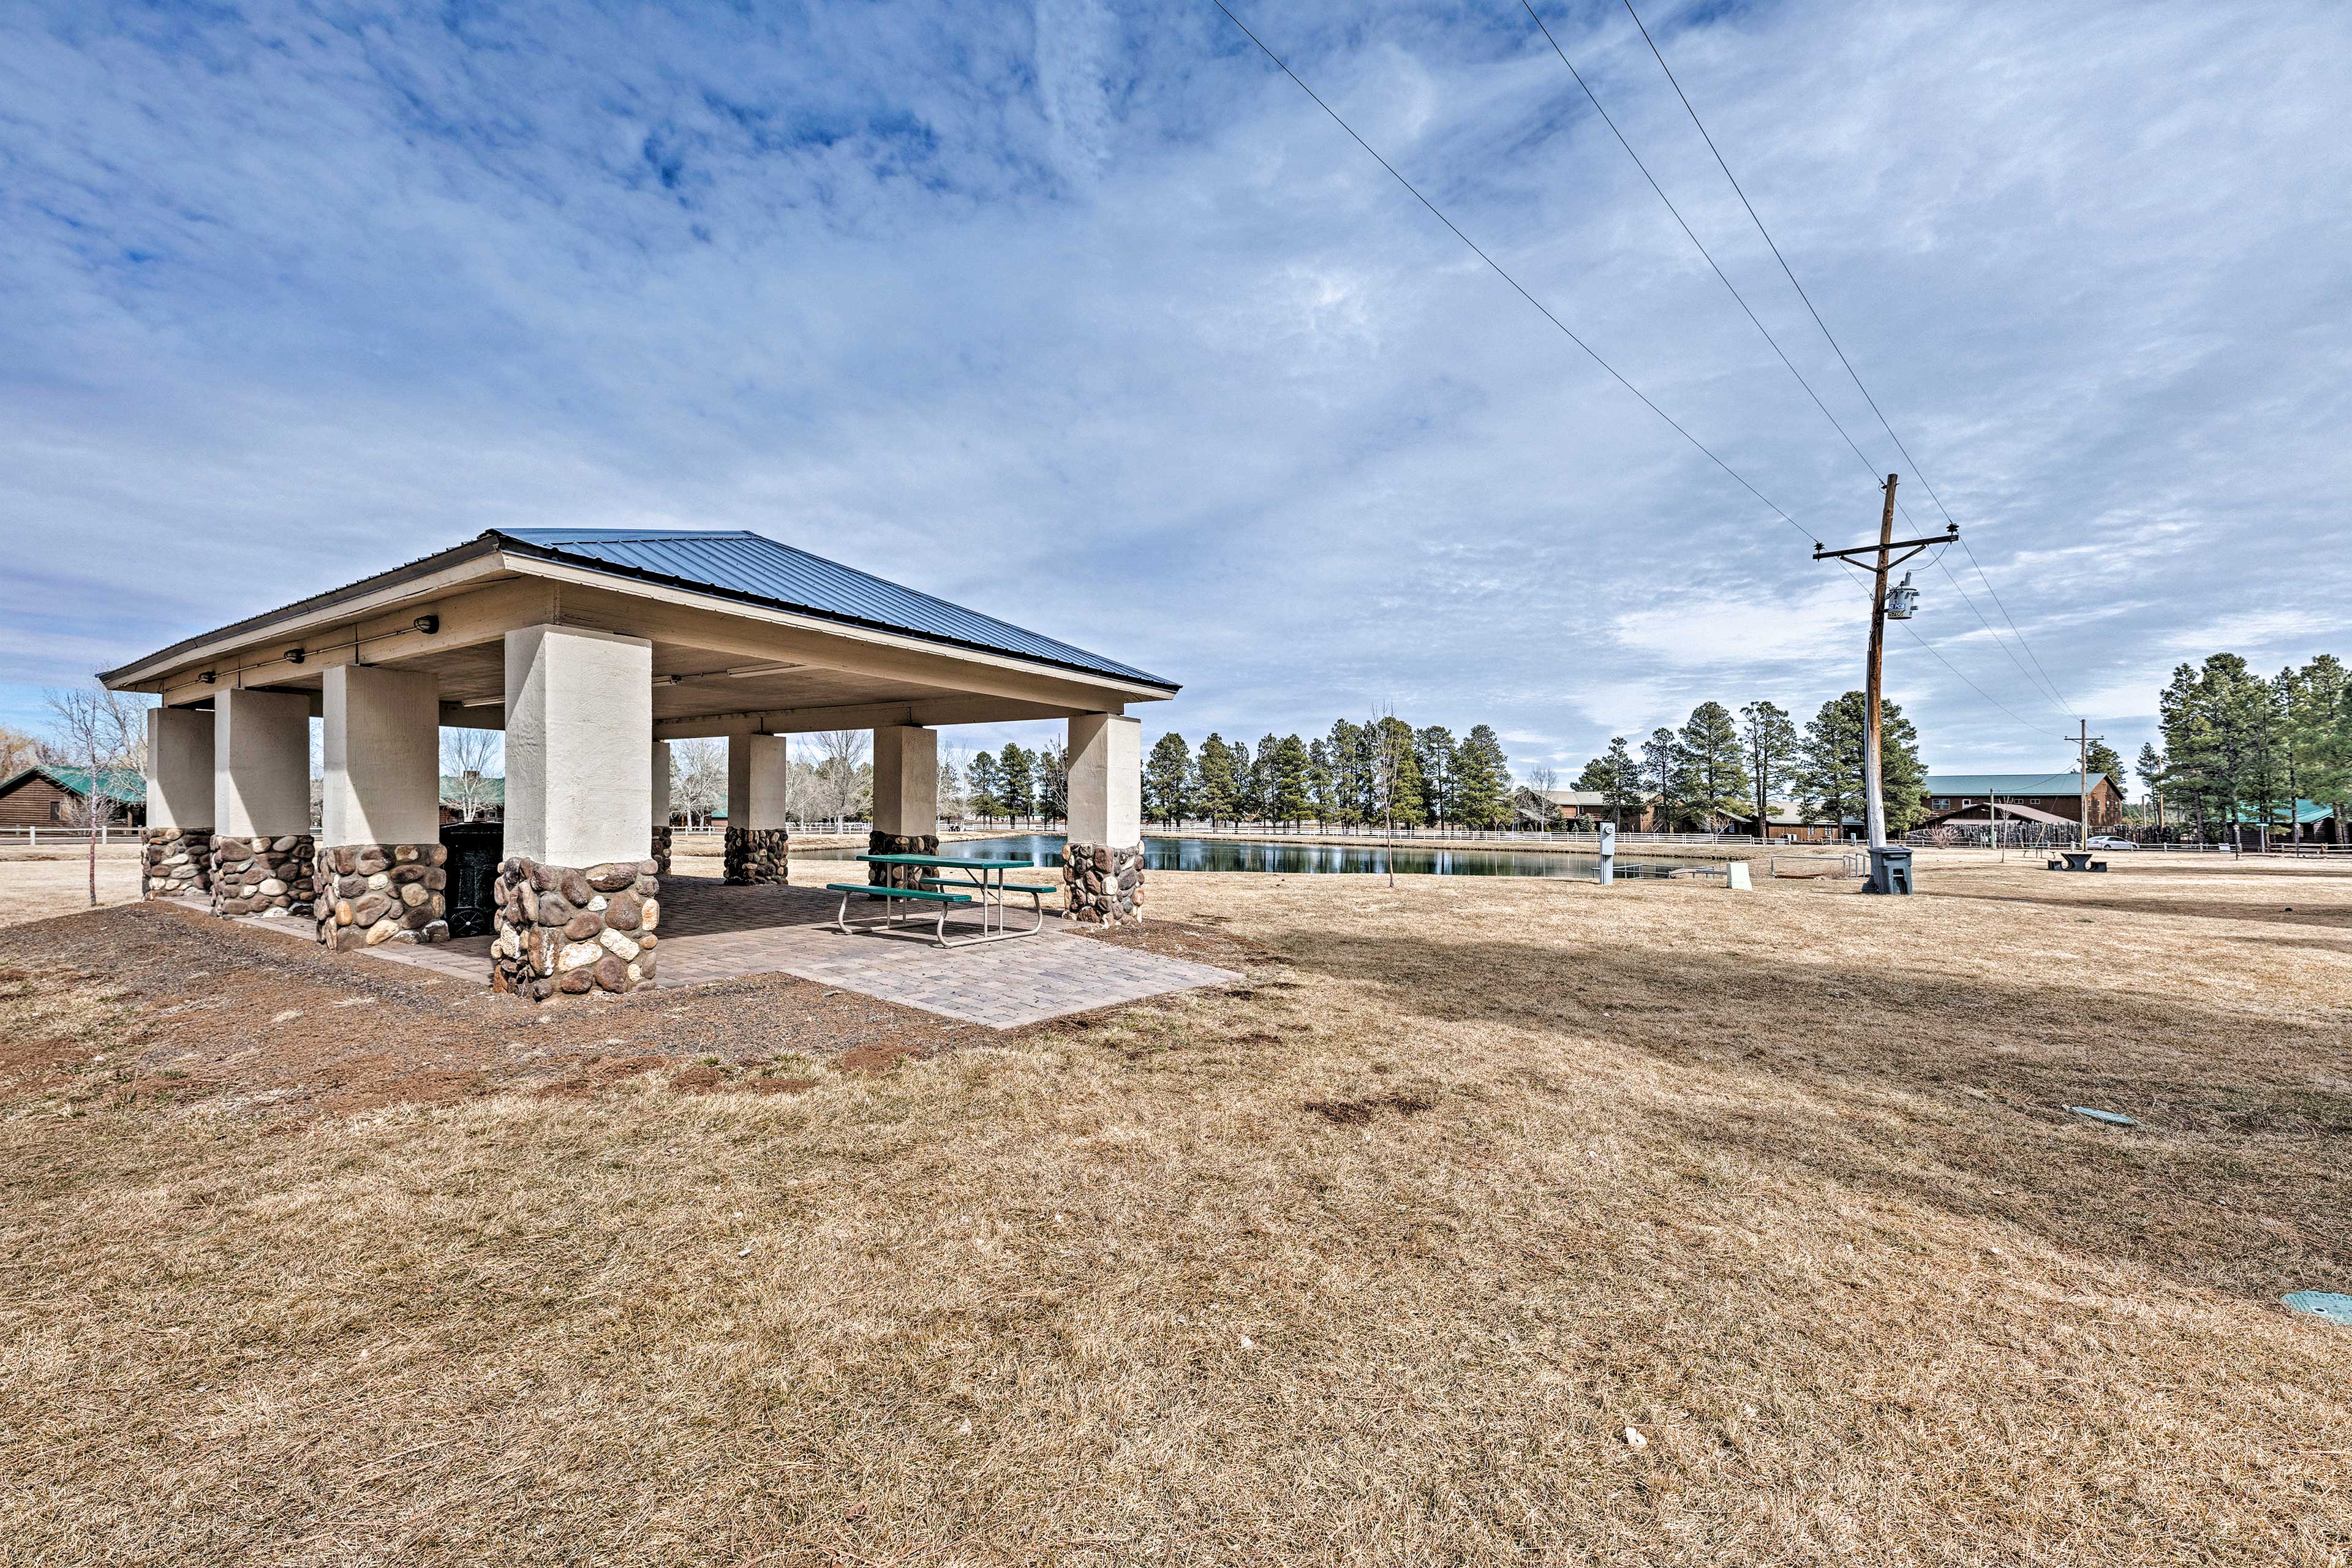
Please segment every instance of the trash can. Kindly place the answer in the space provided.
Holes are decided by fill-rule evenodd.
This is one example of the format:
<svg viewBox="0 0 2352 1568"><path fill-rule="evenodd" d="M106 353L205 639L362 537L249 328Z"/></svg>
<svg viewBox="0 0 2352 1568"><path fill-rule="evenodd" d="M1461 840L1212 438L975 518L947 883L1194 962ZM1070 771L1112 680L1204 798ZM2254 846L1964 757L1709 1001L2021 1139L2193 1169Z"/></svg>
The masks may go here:
<svg viewBox="0 0 2352 1568"><path fill-rule="evenodd" d="M1864 890L1870 893L1910 895L1913 891L1912 870L1912 850L1906 847L1885 847L1871 848L1871 874Z"/></svg>
<svg viewBox="0 0 2352 1568"><path fill-rule="evenodd" d="M439 840L448 850L446 863L446 917L452 938L490 934L493 929L498 871L503 857L503 825L499 822L448 823L440 829Z"/></svg>

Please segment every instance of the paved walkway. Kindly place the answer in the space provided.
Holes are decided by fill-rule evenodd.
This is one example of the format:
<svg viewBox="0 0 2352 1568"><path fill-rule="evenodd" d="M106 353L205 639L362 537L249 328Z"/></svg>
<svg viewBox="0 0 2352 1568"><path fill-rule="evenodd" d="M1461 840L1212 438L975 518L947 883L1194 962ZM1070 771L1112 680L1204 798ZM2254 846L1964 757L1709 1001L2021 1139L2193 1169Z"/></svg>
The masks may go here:
<svg viewBox="0 0 2352 1568"><path fill-rule="evenodd" d="M1242 977L1230 971L1156 955L1074 933L1049 914L1044 934L1029 939L940 951L923 935L930 922L886 933L844 934L832 925L840 897L812 889L774 886L730 887L715 879L676 876L663 879L659 990L778 972L1000 1029L1197 987L1236 984ZM367 950L367 956L422 967L477 984L488 982L490 938L476 937L422 946L389 945ZM950 936L979 929L973 918L950 918ZM307 931L309 922L268 921ZM1017 910L1011 918L1016 930L1024 922Z"/></svg>

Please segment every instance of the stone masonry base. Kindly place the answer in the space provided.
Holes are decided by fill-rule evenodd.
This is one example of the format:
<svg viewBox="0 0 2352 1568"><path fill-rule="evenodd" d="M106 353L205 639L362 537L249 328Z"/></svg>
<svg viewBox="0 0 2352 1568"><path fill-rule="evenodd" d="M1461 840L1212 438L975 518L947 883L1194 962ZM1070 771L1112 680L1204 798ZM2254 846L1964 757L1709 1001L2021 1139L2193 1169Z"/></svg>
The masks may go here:
<svg viewBox="0 0 2352 1568"><path fill-rule="evenodd" d="M270 838L215 836L209 839L212 866L211 882L212 911L215 915L311 916L315 892L313 876L314 841L308 834Z"/></svg>
<svg viewBox="0 0 2352 1568"><path fill-rule="evenodd" d="M667 825L652 827L649 853L656 867L656 874L666 876L671 873L673 848L673 828Z"/></svg>
<svg viewBox="0 0 2352 1568"><path fill-rule="evenodd" d="M878 830L869 830L869 854L938 855L940 840L936 834L916 835L895 835ZM872 885L913 888L925 877L940 874L921 868L874 866L868 865L866 880Z"/></svg>
<svg viewBox="0 0 2352 1568"><path fill-rule="evenodd" d="M724 880L730 884L782 883L788 879L788 830L783 828L739 828L731 826L726 830L723 854Z"/></svg>
<svg viewBox="0 0 2352 1568"><path fill-rule="evenodd" d="M655 978L660 913L656 864L653 859L603 864L581 868L545 865L515 856L501 863L498 883L492 987L539 1002L559 994L624 993Z"/></svg>
<svg viewBox="0 0 2352 1568"><path fill-rule="evenodd" d="M320 848L316 857L316 911L320 942L338 952L388 942L415 943L447 940L446 847L436 844L364 844Z"/></svg>
<svg viewBox="0 0 2352 1568"><path fill-rule="evenodd" d="M210 828L152 828L143 829L142 850L142 897L151 899L207 894L210 890L211 837Z"/></svg>
<svg viewBox="0 0 2352 1568"><path fill-rule="evenodd" d="M1115 925L1141 922L1143 864L1142 847L1124 847L1073 843L1065 847L1063 861L1066 918L1083 923Z"/></svg>

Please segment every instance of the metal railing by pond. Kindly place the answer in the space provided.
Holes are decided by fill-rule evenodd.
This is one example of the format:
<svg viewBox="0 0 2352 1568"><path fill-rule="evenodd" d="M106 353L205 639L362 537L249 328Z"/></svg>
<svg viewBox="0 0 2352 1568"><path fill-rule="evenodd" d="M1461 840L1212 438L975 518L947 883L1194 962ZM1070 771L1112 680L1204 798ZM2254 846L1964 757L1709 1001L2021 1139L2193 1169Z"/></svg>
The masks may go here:
<svg viewBox="0 0 2352 1568"><path fill-rule="evenodd" d="M1775 855L1769 858L1768 868L1770 876L1786 879L1859 879L1867 875L1867 856L1860 854L1814 854L1811 855Z"/></svg>

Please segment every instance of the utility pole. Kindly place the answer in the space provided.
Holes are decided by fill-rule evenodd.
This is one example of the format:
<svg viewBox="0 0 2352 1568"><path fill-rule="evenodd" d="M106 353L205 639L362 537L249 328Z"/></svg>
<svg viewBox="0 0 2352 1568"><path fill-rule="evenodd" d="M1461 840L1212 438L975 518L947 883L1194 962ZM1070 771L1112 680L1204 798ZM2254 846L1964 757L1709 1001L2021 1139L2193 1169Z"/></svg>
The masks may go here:
<svg viewBox="0 0 2352 1568"><path fill-rule="evenodd" d="M1882 673L1885 619L1909 619L1916 592L1906 585L1898 591L1904 597L1902 604L1890 608L1887 579L1892 567L1912 558L1932 544L1948 544L1958 537L1958 524L1950 524L1946 534L1900 542L1892 538L1898 475L1889 474L1885 480L1878 542L1831 552L1817 542L1813 560L1842 559L1875 552L1874 593L1866 674L1864 757L1866 830L1872 868L1865 892L1910 892L1909 850L1891 850L1887 845L1882 780ZM1898 549L1906 551L1900 557L1890 553Z"/></svg>
<svg viewBox="0 0 2352 1568"><path fill-rule="evenodd" d="M1885 602L1897 476L1890 473L1886 478L1874 579L1874 602L1868 648L1864 740L1865 811L1867 842L1875 862L1886 846L1882 780L1882 731L1881 713Z"/></svg>
<svg viewBox="0 0 2352 1568"><path fill-rule="evenodd" d="M2080 829L2078 849L2087 850L2089 835L2089 794L2087 775L2087 720L2078 719L2078 772Z"/></svg>

